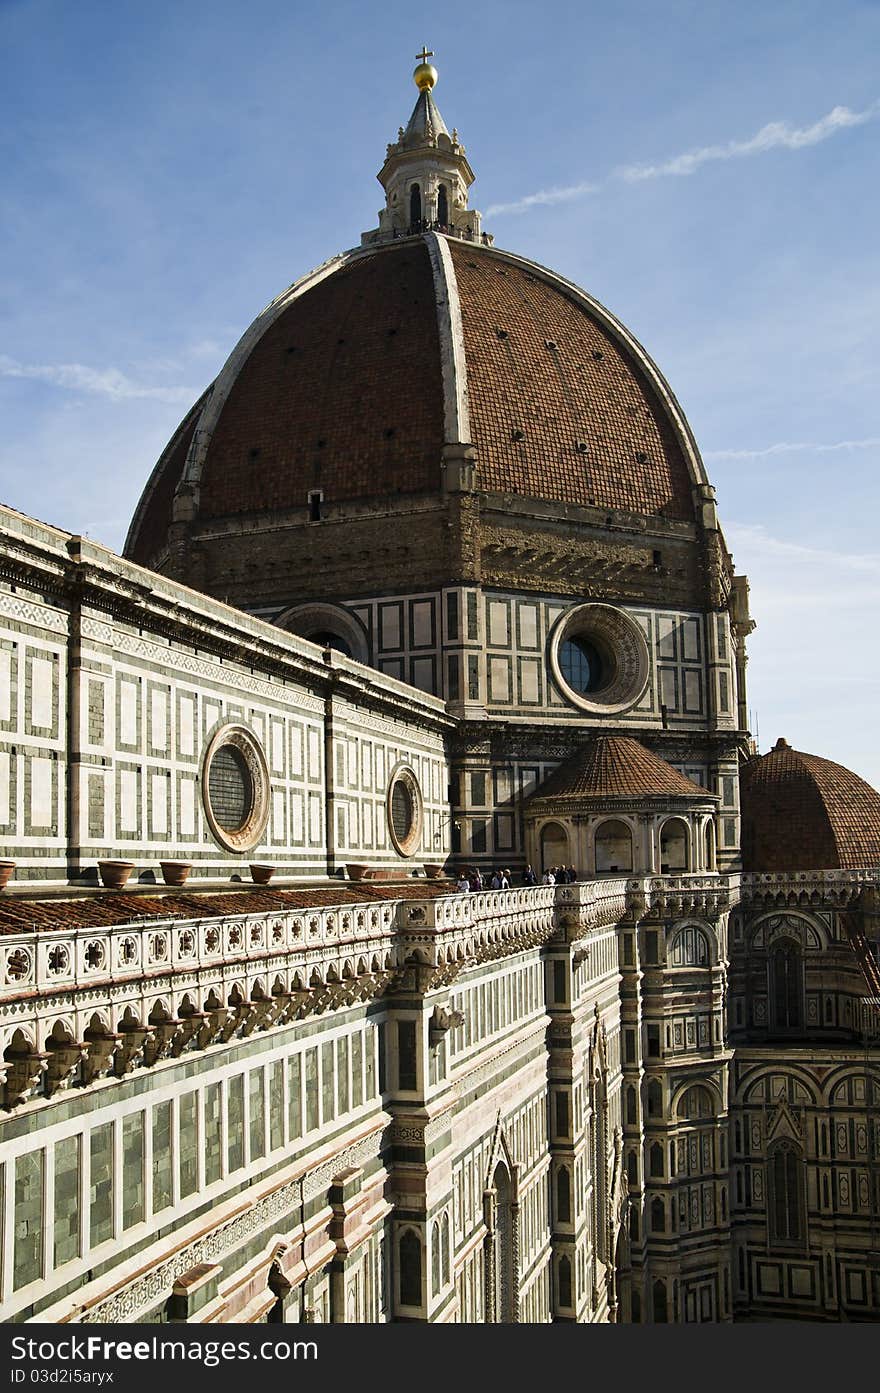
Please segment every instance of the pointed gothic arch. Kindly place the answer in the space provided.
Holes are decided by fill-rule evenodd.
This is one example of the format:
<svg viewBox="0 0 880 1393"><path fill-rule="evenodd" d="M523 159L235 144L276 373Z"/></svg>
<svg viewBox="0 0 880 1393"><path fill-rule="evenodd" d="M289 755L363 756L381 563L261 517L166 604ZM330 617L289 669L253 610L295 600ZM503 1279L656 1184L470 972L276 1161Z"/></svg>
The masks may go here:
<svg viewBox="0 0 880 1393"><path fill-rule="evenodd" d="M487 1323L516 1323L519 1319L519 1229L518 1174L499 1113L491 1150L484 1197L484 1210L487 1226L485 1245L485 1306Z"/></svg>

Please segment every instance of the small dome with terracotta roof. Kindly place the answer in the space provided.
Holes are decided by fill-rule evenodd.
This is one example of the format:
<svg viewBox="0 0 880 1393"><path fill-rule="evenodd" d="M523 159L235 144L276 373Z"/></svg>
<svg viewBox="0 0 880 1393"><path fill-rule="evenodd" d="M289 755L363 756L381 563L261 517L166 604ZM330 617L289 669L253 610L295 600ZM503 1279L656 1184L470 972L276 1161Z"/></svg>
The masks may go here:
<svg viewBox="0 0 880 1393"><path fill-rule="evenodd" d="M769 753L753 758L742 768L740 782L742 814L742 854L744 870L775 873L812 870L880 867L880 794L856 774L834 762L793 749L781 738Z"/></svg>
<svg viewBox="0 0 880 1393"><path fill-rule="evenodd" d="M620 799L630 804L654 800L714 803L717 797L682 774L635 739L616 735L601 736L584 743L541 784L528 801L533 805L544 799L607 803Z"/></svg>

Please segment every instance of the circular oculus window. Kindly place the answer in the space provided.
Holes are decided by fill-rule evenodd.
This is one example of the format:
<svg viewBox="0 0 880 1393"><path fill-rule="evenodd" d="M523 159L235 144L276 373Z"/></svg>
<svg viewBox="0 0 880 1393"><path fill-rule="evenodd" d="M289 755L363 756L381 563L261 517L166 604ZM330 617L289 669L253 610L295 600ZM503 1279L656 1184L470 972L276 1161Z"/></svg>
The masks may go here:
<svg viewBox="0 0 880 1393"><path fill-rule="evenodd" d="M216 731L206 750L202 774L202 797L207 818L215 839L228 850L235 852L249 851L259 843L265 828L269 811L269 774L264 752L254 735L244 726L226 725Z"/></svg>
<svg viewBox="0 0 880 1393"><path fill-rule="evenodd" d="M392 773L386 804L387 823L392 842L399 854L406 857L412 856L420 844L423 822L423 802L420 787L412 770L407 766L398 766Z"/></svg>
<svg viewBox="0 0 880 1393"><path fill-rule="evenodd" d="M615 715L626 711L638 702L647 687L650 661L647 643L641 630L632 619L621 610L607 604L589 603L574 607L561 616L550 636L549 657L552 674L563 695L574 705L595 715Z"/></svg>

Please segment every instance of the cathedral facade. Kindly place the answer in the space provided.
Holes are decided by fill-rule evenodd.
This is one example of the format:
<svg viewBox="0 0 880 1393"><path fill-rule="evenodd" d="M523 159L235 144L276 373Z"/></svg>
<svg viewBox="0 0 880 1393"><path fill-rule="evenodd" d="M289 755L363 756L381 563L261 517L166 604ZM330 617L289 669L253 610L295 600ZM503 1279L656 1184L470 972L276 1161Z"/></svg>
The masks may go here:
<svg viewBox="0 0 880 1393"><path fill-rule="evenodd" d="M427 53L414 73L420 96L378 174L387 202L361 244L300 279L262 311L168 444L144 490L122 556L6 509L0 512L0 771L3 1105L0 1127L0 1312L12 1322L702 1322L877 1319L880 1294L880 796L849 770L785 745L759 757L747 732L748 581L734 572L697 444L670 386L633 335L590 295L543 266L497 248L468 199L474 175L459 137L439 115Z"/></svg>

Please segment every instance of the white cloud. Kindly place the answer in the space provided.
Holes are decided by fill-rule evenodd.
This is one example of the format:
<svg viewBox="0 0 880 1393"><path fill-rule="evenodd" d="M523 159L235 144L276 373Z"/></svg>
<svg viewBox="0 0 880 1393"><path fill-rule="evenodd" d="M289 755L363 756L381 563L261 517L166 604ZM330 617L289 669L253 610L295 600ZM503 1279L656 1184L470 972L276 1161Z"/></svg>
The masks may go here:
<svg viewBox="0 0 880 1393"><path fill-rule="evenodd" d="M840 551L812 546L780 539L767 532L763 525L734 523L724 527L725 534L734 545L742 545L760 554L762 561L772 558L781 559L790 563L824 568L815 573L816 580L824 587L829 575L828 569L854 570L875 574L880 578L880 553L861 553Z"/></svg>
<svg viewBox="0 0 880 1393"><path fill-rule="evenodd" d="M880 648L872 641L880 599L880 555L830 548L810 536L799 542L779 537L759 525L732 523L724 527L740 573L749 577L751 611L758 627L746 642L750 659L747 670L748 702L760 731L760 748L765 751L779 735L785 736L794 747L833 760L855 771L876 786L880 785L880 749L875 734L877 704L880 699Z"/></svg>
<svg viewBox="0 0 880 1393"><path fill-rule="evenodd" d="M855 112L844 106L837 106L809 127L793 128L786 122L770 122L748 140L732 140L723 144L705 146L674 157L659 164L638 164L622 167L615 171L616 177L631 182L667 176L683 176L692 174L704 163L746 157L776 149L797 150L820 143L842 130L864 124L877 115L880 103L874 103L864 111Z"/></svg>
<svg viewBox="0 0 880 1393"><path fill-rule="evenodd" d="M584 182L575 185L539 191L511 202L494 204L486 210L486 216L494 216L500 214L525 212L536 206L558 204L599 192L601 185L594 183Z"/></svg>
<svg viewBox="0 0 880 1393"><path fill-rule="evenodd" d="M96 369L77 363L53 364L24 364L6 355L0 355L0 376L41 381L72 392L98 394L115 401L138 399L150 399L171 403L191 403L199 394L189 387L147 386L132 380L116 368Z"/></svg>
<svg viewBox="0 0 880 1393"><path fill-rule="evenodd" d="M755 449L735 449L704 451L702 458L716 460L756 459L792 453L807 453L820 454L880 447L880 437L869 437L863 439L842 441L827 443L799 442L778 442L768 446Z"/></svg>
<svg viewBox="0 0 880 1393"><path fill-rule="evenodd" d="M616 168L612 177L627 182L638 182L662 177L691 175L705 163L746 157L776 149L797 150L817 144L848 128L865 124L880 113L880 100L863 111L853 111L845 106L836 106L810 126L797 128L784 121L769 122L750 138L701 147L673 157L658 164L633 164ZM581 182L576 184L536 192L512 201L493 204L486 211L487 216L526 212L537 206L565 203L600 191L603 183Z"/></svg>

